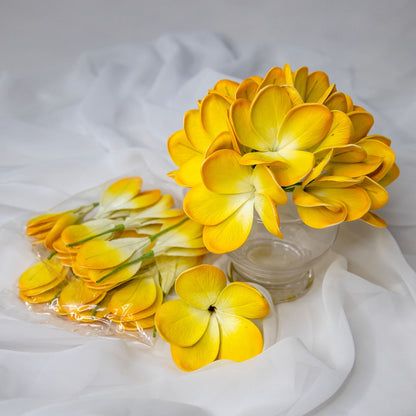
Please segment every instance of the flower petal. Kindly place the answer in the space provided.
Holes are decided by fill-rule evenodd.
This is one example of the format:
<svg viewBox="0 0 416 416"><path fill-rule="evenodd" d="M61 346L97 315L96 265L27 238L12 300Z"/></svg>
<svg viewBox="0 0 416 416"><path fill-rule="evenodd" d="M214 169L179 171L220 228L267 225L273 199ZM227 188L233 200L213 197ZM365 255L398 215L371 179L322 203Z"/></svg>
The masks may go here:
<svg viewBox="0 0 416 416"><path fill-rule="evenodd" d="M325 105L331 110L336 110L345 113L348 111L348 107L347 100L344 93L340 92L336 92L331 95L325 100Z"/></svg>
<svg viewBox="0 0 416 416"><path fill-rule="evenodd" d="M242 282L233 282L225 287L220 294L215 305L216 310L227 314L236 315L250 319L260 319L266 317L270 311L270 306L266 299L259 291L249 284Z"/></svg>
<svg viewBox="0 0 416 416"><path fill-rule="evenodd" d="M261 353L263 349L263 339L260 331L254 323L243 317L217 312L216 314L219 324L221 341L219 350L218 359L228 359L239 362L249 359Z"/></svg>
<svg viewBox="0 0 416 416"><path fill-rule="evenodd" d="M251 105L251 101L244 99L239 99L234 102L230 109L230 115L233 127L235 131L238 140L241 144L250 148L262 151L266 151L270 149L271 145L268 139L258 134L254 129L251 123L250 113Z"/></svg>
<svg viewBox="0 0 416 416"><path fill-rule="evenodd" d="M48 285L52 284L52 288L61 281L62 281L65 276L63 267L60 263L53 259L37 263L25 270L19 278L18 283L18 289L26 291L41 288L49 289ZM28 295L32 297L32 294Z"/></svg>
<svg viewBox="0 0 416 416"><path fill-rule="evenodd" d="M308 75L305 98L304 101L310 103L318 102L318 101L329 87L330 86L329 81L327 74L321 71L315 71Z"/></svg>
<svg viewBox="0 0 416 416"><path fill-rule="evenodd" d="M193 345L201 339L207 329L211 314L206 310L202 310L189 305L181 299L174 299L161 305L155 316L155 324L158 331L162 338L169 343L184 347L188 347Z"/></svg>
<svg viewBox="0 0 416 416"><path fill-rule="evenodd" d="M106 231L114 227L114 221L109 219L99 219L86 222L82 224L78 224L69 226L64 229L61 236L62 240L65 245L72 244L91 237ZM109 233L95 238L102 239L106 240L111 238L113 234Z"/></svg>
<svg viewBox="0 0 416 416"><path fill-rule="evenodd" d="M124 238L110 241L89 241L84 244L79 251L77 257L77 262L80 266L95 269L104 269L114 267L128 259L142 245L144 246L145 239L150 245L150 241L146 238L141 239L137 238Z"/></svg>
<svg viewBox="0 0 416 416"><path fill-rule="evenodd" d="M53 251L53 245L54 241L58 239L65 228L76 223L80 218L79 216L71 212L69 212L62 215L58 220L50 231L47 235L44 241L44 245L48 250Z"/></svg>
<svg viewBox="0 0 416 416"><path fill-rule="evenodd" d="M249 166L244 166L240 164L241 155L232 150L224 149L214 153L206 159L202 166L201 171L202 180L207 188L213 192L228 194L235 194L249 192L253 191L252 179L252 170Z"/></svg>
<svg viewBox="0 0 416 416"><path fill-rule="evenodd" d="M196 156L190 159L186 162L177 170L174 178L176 183L181 186L186 187L192 187L202 182L202 180L200 172L201 166L204 160L204 156L201 154L197 154Z"/></svg>
<svg viewBox="0 0 416 416"><path fill-rule="evenodd" d="M269 167L275 176L278 183L282 186L289 186L295 184L301 180L313 169L315 161L314 155L310 152L285 149L280 152L286 163L283 165Z"/></svg>
<svg viewBox="0 0 416 416"><path fill-rule="evenodd" d="M362 217L360 219L365 222L369 224L378 228L385 228L387 225L386 221L380 217L376 214L372 212L368 212Z"/></svg>
<svg viewBox="0 0 416 416"><path fill-rule="evenodd" d="M128 177L117 181L111 185L106 189L102 195L100 202L100 209L107 211L116 210L125 203L139 194L142 184L142 179L139 177Z"/></svg>
<svg viewBox="0 0 416 416"><path fill-rule="evenodd" d="M130 210L141 209L154 204L160 199L161 195L161 191L157 189L153 190L142 192L136 197L129 201L124 204L123 205L122 209L126 209Z"/></svg>
<svg viewBox="0 0 416 416"><path fill-rule="evenodd" d="M264 166L259 165L254 168L253 173L253 184L256 190L256 193L264 194L270 197L276 205L284 205L287 201L287 196L286 192L282 189L276 180L271 170Z"/></svg>
<svg viewBox="0 0 416 416"><path fill-rule="evenodd" d="M308 74L308 68L306 67L301 67L296 70L294 76L294 86L299 93L302 98L303 101L305 101L307 84Z"/></svg>
<svg viewBox="0 0 416 416"><path fill-rule="evenodd" d="M234 99L236 94L237 88L239 87L239 83L228 79L222 79L216 83L214 87L214 91L220 94L226 98L230 98Z"/></svg>
<svg viewBox="0 0 416 416"><path fill-rule="evenodd" d="M272 234L280 238L284 238L280 230L279 225L280 223L278 213L275 205L270 197L266 195L260 194L256 194L255 200L254 202L255 208L261 219L266 229Z"/></svg>
<svg viewBox="0 0 416 416"><path fill-rule="evenodd" d="M399 168L396 163L394 163L390 170L389 170L381 180L379 180L379 184L384 187L386 187L390 184L395 180L397 179L400 174L400 172Z"/></svg>
<svg viewBox="0 0 416 416"><path fill-rule="evenodd" d="M378 209L382 207L387 204L389 197L388 193L383 187L373 180L367 177L366 177L360 185L365 189L371 200L371 205L370 209L373 210Z"/></svg>
<svg viewBox="0 0 416 416"><path fill-rule="evenodd" d="M246 241L251 229L253 218L253 200L250 200L245 203L228 218L219 224L211 226L205 226L203 232L203 240L208 250L214 253L219 254L235 250L243 245L245 241Z"/></svg>
<svg viewBox="0 0 416 416"><path fill-rule="evenodd" d="M317 144L327 135L332 123L332 114L325 106L318 104L304 104L293 108L287 113L279 132L278 137L278 146L279 150L283 149L302 150L307 149Z"/></svg>
<svg viewBox="0 0 416 416"><path fill-rule="evenodd" d="M272 67L267 73L263 80L258 89L259 90L269 85L273 85L280 86L286 84L286 79L285 74L282 68L278 67Z"/></svg>
<svg viewBox="0 0 416 416"><path fill-rule="evenodd" d="M184 198L183 205L185 211L188 216L199 223L206 225L214 225L218 224L226 219L231 215L250 198L250 194L220 194L209 191L203 184L201 184L191 189Z"/></svg>
<svg viewBox="0 0 416 416"><path fill-rule="evenodd" d="M160 304L162 296L160 287L155 284L153 277L149 276L145 276L147 277L135 279L115 291L110 300L108 306L109 311L119 316L136 314L148 310L155 302L159 296ZM156 312L153 309L150 313L144 315L136 318L137 320Z"/></svg>
<svg viewBox="0 0 416 416"><path fill-rule="evenodd" d="M181 166L189 160L201 153L189 142L183 129L176 132L169 137L167 145L169 154L172 160L177 166Z"/></svg>
<svg viewBox="0 0 416 416"><path fill-rule="evenodd" d="M217 136L208 148L205 154L205 159L216 151L219 150L227 149L234 150L238 153L240 153L237 142L233 135L229 132L223 132Z"/></svg>
<svg viewBox="0 0 416 416"><path fill-rule="evenodd" d="M382 161L381 157L375 156L368 156L364 161L356 163L335 163L331 162L327 165L326 170L329 175L340 176L347 176L352 178L357 177L368 175L373 172L381 165Z"/></svg>
<svg viewBox="0 0 416 416"><path fill-rule="evenodd" d="M203 100L201 104L201 118L202 124L210 137L211 141L217 136L221 133L228 130L228 112L230 107L230 103L222 96L218 94L208 94Z"/></svg>
<svg viewBox="0 0 416 416"><path fill-rule="evenodd" d="M332 111L332 123L330 128L326 136L323 140L313 152L317 152L323 149L330 148L337 146L342 146L348 144L353 134L353 127L349 117L345 114L339 111Z"/></svg>
<svg viewBox="0 0 416 416"><path fill-rule="evenodd" d="M349 118L350 118L353 125L354 131L353 138L352 136L351 142L354 143L367 135L374 123L374 119L372 115L365 111L355 111L348 113Z"/></svg>
<svg viewBox="0 0 416 416"><path fill-rule="evenodd" d="M217 358L220 342L220 335L218 322L215 316L211 316L207 328L205 332L199 341L190 347L181 347L171 344L171 354L174 362L179 368L185 371L194 371L212 362Z"/></svg>
<svg viewBox="0 0 416 416"><path fill-rule="evenodd" d="M221 292L227 285L227 280L223 271L216 266L203 264L192 268L183 272L177 279L175 285L176 294L183 300L190 305L200 309L206 310L216 302L218 297Z"/></svg>
<svg viewBox="0 0 416 416"><path fill-rule="evenodd" d="M287 113L293 106L292 102L286 90L279 86L272 85L262 89L254 100L251 109L251 121L255 130L262 138L266 140L269 145L269 150L275 149L277 137L285 116Z"/></svg>
<svg viewBox="0 0 416 416"><path fill-rule="evenodd" d="M251 77L242 81L237 89L236 94L236 99L245 99L251 101L253 100L258 90L259 86L262 81L263 80L259 77Z"/></svg>
<svg viewBox="0 0 416 416"><path fill-rule="evenodd" d="M205 153L206 150L215 136L213 137L210 136L205 129L202 123L200 110L190 110L185 113L184 120L184 129L186 136L193 147L196 150L200 153Z"/></svg>
<svg viewBox="0 0 416 416"><path fill-rule="evenodd" d="M339 224L345 220L347 213L346 207L340 204L337 210L335 210L331 207L320 206L308 207L298 206L298 213L300 217L304 223L311 227L320 229Z"/></svg>

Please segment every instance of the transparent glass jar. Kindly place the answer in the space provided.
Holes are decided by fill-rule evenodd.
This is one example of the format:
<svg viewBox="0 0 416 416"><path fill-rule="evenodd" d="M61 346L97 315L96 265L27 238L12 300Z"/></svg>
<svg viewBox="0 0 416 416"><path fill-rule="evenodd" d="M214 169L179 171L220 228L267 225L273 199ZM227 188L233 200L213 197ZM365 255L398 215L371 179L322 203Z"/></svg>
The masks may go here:
<svg viewBox="0 0 416 416"><path fill-rule="evenodd" d="M231 281L241 281L257 283L268 289L271 294L274 303L278 303L293 300L305 294L312 284L314 276L313 271L313 266L317 261L333 244L336 238L338 227L334 226L322 229L311 228L302 222L298 215L295 205L290 197L288 203L278 209L280 220L280 227L284 240L276 237L268 232L259 217L255 216L251 232L245 244L239 249L229 253L228 274Z"/></svg>

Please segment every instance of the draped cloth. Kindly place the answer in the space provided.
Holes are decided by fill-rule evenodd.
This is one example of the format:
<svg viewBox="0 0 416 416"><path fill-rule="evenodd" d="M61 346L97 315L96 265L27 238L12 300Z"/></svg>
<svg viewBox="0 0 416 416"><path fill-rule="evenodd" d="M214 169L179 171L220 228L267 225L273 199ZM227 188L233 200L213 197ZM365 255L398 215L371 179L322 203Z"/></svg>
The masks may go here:
<svg viewBox="0 0 416 416"><path fill-rule="evenodd" d="M0 73L0 245L0 300L0 414L25 416L145 414L194 415L407 415L414 414L416 386L416 275L410 264L416 265L414 162L416 144L412 140L411 115L416 106L412 91L412 69L403 74L401 82L409 88L398 91L388 84L380 92L368 87L377 84L377 74L361 76L358 63L346 63L320 53L286 45L233 44L212 33L166 34L151 44L126 45L85 53L66 72L19 77ZM255 74L263 76L271 66L283 66L287 61L294 68L306 65L312 70L324 70L338 87L375 116L372 132L390 137L402 174L389 188L390 202L379 213L389 224L388 229L377 229L361 222L342 224L335 244L318 265L311 290L298 300L276 306L277 337L259 356L242 363L221 360L193 373L182 372L173 364L167 344L159 338L152 348L129 339L80 334L54 323L42 324L18 302L15 286L19 275L36 260L24 235L24 220L64 202L71 203L73 197L114 178L134 174L144 177L144 186L154 184L173 193L179 202L185 193L165 174L175 168L167 153L166 142L171 133L182 128L183 114L197 103L219 79L241 80ZM226 263L226 255L214 260L222 268Z"/></svg>

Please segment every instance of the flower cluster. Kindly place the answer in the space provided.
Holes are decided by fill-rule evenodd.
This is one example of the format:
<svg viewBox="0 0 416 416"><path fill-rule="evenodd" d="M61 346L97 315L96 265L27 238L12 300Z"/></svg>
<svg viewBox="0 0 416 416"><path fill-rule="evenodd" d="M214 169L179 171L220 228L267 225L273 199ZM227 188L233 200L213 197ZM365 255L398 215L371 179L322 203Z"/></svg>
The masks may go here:
<svg viewBox="0 0 416 416"><path fill-rule="evenodd" d="M305 66L293 72L287 63L283 68L273 67L264 78L253 76L240 83L228 80L220 80L198 104L198 109L189 110L184 117L183 129L173 134L168 141L169 154L179 169L169 174L179 185L191 188L185 197L183 207L188 216L203 226L203 241L210 252L223 253L237 249L246 241L252 225L254 208L270 233L282 238L277 206L287 204L287 192L293 192L293 200L304 223L317 229L359 219L380 228L387 225L374 211L387 204L388 194L385 188L398 177L399 173L389 139L383 136L368 134L374 122L372 115L361 107L357 106L347 94L337 91L324 72L318 71L310 73Z"/></svg>
<svg viewBox="0 0 416 416"><path fill-rule="evenodd" d="M87 322L108 321L115 322L122 330L140 330L154 326L154 315L173 285L177 276L183 271L200 263L206 251L202 238L202 226L188 218L181 209L173 208L174 200L169 194L162 195L159 189L141 192L142 181L140 177L123 178L114 183L103 192L100 202L64 212L42 215L27 222L26 235L32 239L41 261L27 269L19 278L18 286L20 297L28 303L50 303L50 308L57 313L78 321Z"/></svg>

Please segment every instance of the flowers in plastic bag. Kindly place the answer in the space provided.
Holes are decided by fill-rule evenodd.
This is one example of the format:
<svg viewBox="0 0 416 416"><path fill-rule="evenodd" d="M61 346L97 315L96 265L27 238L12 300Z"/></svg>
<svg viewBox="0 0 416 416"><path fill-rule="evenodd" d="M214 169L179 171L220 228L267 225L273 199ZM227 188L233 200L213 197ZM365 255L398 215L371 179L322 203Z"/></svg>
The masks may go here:
<svg viewBox="0 0 416 416"><path fill-rule="evenodd" d="M164 303L158 310L155 317L156 327L161 337L171 344L171 352L174 362L183 370L190 371L198 369L218 359L228 359L236 361L243 361L258 355L263 349L263 339L261 331L251 320L265 318L269 313L270 307L264 296L256 289L247 283L235 282L228 285L224 273L217 267L210 265L199 265L184 272L176 279L175 290L179 298Z"/></svg>

